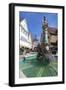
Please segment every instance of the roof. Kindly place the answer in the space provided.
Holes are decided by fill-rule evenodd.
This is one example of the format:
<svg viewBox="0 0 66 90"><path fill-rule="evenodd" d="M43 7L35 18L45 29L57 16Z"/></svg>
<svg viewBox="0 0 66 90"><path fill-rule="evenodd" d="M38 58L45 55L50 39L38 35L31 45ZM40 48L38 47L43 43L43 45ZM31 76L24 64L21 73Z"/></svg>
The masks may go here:
<svg viewBox="0 0 66 90"><path fill-rule="evenodd" d="M48 27L48 30L50 34L55 34L56 36L57 32L57 28L52 27Z"/></svg>

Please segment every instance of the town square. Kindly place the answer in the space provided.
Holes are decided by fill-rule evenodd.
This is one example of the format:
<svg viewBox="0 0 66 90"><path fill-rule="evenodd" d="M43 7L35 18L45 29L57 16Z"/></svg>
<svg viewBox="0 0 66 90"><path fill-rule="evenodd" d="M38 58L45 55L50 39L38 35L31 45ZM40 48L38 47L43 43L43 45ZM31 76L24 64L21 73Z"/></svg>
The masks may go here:
<svg viewBox="0 0 66 90"><path fill-rule="evenodd" d="M19 31L20 35L19 40L19 78L37 77L48 77L57 76L58 74L58 37L57 18L58 18L56 13L48 13L26 12L20 12L19 19Z"/></svg>

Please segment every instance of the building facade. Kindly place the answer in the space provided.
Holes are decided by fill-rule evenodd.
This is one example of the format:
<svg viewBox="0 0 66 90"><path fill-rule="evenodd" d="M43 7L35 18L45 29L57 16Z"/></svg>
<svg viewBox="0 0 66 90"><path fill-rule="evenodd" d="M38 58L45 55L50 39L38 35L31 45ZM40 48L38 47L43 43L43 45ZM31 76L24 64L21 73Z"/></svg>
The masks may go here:
<svg viewBox="0 0 66 90"><path fill-rule="evenodd" d="M37 47L39 43L38 39L36 37L34 40L33 38L32 45L32 50L37 51Z"/></svg>
<svg viewBox="0 0 66 90"><path fill-rule="evenodd" d="M57 29L52 27L48 27L48 31L49 33L48 38L50 47L50 51L51 49L52 53L56 54L54 53L57 53L58 49L58 35L57 31L59 31Z"/></svg>
<svg viewBox="0 0 66 90"><path fill-rule="evenodd" d="M19 26L20 38L20 48L23 47L30 49L32 48L32 37L30 32L29 32L26 19L22 19L24 20L21 20Z"/></svg>

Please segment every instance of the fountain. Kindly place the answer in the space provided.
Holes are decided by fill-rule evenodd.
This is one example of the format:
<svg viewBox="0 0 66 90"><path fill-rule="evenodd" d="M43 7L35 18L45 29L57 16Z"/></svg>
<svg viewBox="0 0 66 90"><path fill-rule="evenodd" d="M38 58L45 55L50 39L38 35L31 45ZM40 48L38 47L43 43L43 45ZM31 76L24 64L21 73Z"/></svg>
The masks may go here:
<svg viewBox="0 0 66 90"><path fill-rule="evenodd" d="M48 63L50 62L48 57L46 56L50 53L49 46L48 33L48 23L45 16L44 16L42 24L42 31L41 38L41 42L37 47L38 56L37 54L37 60L43 63L44 63L44 65L50 64Z"/></svg>

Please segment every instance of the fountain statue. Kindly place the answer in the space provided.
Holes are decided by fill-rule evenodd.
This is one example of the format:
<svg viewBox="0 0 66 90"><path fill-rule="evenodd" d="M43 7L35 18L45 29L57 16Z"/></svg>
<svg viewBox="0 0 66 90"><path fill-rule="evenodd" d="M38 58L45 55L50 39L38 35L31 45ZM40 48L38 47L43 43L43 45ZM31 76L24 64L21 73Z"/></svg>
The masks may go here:
<svg viewBox="0 0 66 90"><path fill-rule="evenodd" d="M45 64L43 65L47 65L49 62L49 57L48 59L47 55L49 52L49 46L48 33L48 23L45 16L44 17L42 23L42 31L41 38L41 42L38 46L37 50L38 54L37 56L37 60L42 62L43 63Z"/></svg>

